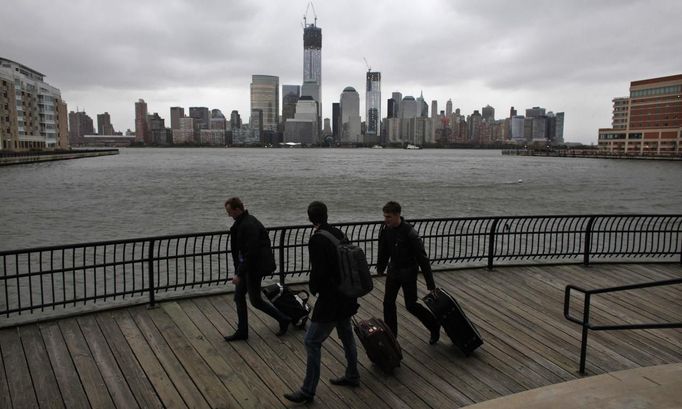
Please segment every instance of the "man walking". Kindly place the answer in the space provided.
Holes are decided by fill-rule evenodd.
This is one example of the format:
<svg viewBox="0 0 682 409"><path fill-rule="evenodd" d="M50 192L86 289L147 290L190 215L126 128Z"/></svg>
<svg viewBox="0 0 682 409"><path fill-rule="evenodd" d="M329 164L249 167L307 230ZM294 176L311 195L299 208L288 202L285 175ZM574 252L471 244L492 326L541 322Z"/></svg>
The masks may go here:
<svg viewBox="0 0 682 409"><path fill-rule="evenodd" d="M397 322L396 299L399 291L402 287L406 307L409 312L418 318L431 333L429 344L435 344L440 338L440 325L437 320L427 308L417 302L417 276L420 268L426 280L427 288L431 291L436 289L430 265L430 261L425 251L422 241L414 228L401 217L401 206L397 202L389 201L383 208L385 227L380 231L377 270L381 276L388 267L383 304L384 310L384 321L397 337Z"/></svg>
<svg viewBox="0 0 682 409"><path fill-rule="evenodd" d="M339 229L329 225L326 204L315 200L308 207L308 216L316 231L309 240L309 255L312 268L309 281L310 292L317 297L310 323L304 339L307 355L306 374L301 389L291 393L283 394L286 399L299 403L313 401L320 374L322 344L335 328L342 343L347 364L344 376L330 379L330 384L354 387L359 386L359 375L357 367L357 350L350 319L358 310L357 298L349 298L339 293L337 289L339 278L338 256L335 244L318 231L327 231L342 241L345 236Z"/></svg>
<svg viewBox="0 0 682 409"><path fill-rule="evenodd" d="M279 336L286 334L291 319L273 306L262 299L261 292L261 285L262 277L275 271L276 267L269 236L265 228L254 216L250 215L239 198L234 197L225 201L225 208L228 215L233 218L234 222L230 230L232 256L235 269L235 274L232 281L235 286L234 300L235 300L238 318L237 331L232 335L224 337L227 342L248 339L248 313L246 301L247 292L252 305L278 321L280 330L275 334Z"/></svg>

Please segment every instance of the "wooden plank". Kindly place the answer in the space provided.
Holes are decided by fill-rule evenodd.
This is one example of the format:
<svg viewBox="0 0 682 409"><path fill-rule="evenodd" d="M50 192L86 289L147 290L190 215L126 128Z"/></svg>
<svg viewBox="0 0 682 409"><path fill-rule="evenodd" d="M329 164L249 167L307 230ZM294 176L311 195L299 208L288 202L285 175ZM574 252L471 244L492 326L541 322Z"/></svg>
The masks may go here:
<svg viewBox="0 0 682 409"><path fill-rule="evenodd" d="M209 408L210 406L206 399L185 369L173 353L172 350L154 324L151 319L141 307L137 307L129 310L138 329L144 336L149 346L171 380L174 386L182 397L187 406L194 408Z"/></svg>
<svg viewBox="0 0 682 409"><path fill-rule="evenodd" d="M160 308L147 310L147 315L151 318L158 329L179 361L202 393L207 401L213 408L220 407L240 407L240 405L230 393L223 383L218 379L219 375L208 365L204 361L189 341L182 333L175 323L171 320L166 311Z"/></svg>
<svg viewBox="0 0 682 409"><path fill-rule="evenodd" d="M115 408L115 405L108 391L104 380L90 351L76 320L72 318L59 321L59 326L74 363L84 389L92 406L96 408Z"/></svg>
<svg viewBox="0 0 682 409"><path fill-rule="evenodd" d="M428 347L429 354L434 354L431 360L442 360L457 371L460 377L466 380L462 385L463 388L468 386L469 390L468 394L472 396L471 388L483 395L481 399L490 399L509 393L520 388L519 384L510 384L510 378L501 377L486 363L481 361L477 355L464 359L462 354L446 342L435 346L429 346L426 342L430 334L417 318L407 311L404 305L404 299L401 292L398 297L397 304L399 342L412 344L414 346L407 352L419 350ZM383 308L384 286L380 285L372 294L382 306L380 310L376 310L376 315L383 317Z"/></svg>
<svg viewBox="0 0 682 409"><path fill-rule="evenodd" d="M264 321L259 318L259 314L249 309L250 333L248 342L234 343L234 347L241 353L245 353L252 348L272 369L275 373L279 374L289 387L288 390L281 390L281 394L297 390L301 387L305 371L305 356L291 350L283 339L275 337L269 329ZM316 402L331 408L340 407L347 407L348 403L344 401L342 397L321 378L316 394L318 398ZM216 310L229 322L237 316L233 301L224 296L209 298ZM322 359L323 369L326 362ZM302 344L302 337L298 342Z"/></svg>
<svg viewBox="0 0 682 409"><path fill-rule="evenodd" d="M0 408L12 408L12 404L6 374L6 369L4 363L4 359L2 353L2 346L0 343Z"/></svg>
<svg viewBox="0 0 682 409"><path fill-rule="evenodd" d="M17 408L32 407L38 407L38 402L34 390L28 365L26 361L20 338L16 328L4 329L0 331L0 346L4 367L10 371L6 374L9 393L13 407Z"/></svg>
<svg viewBox="0 0 682 409"><path fill-rule="evenodd" d="M213 328L207 329L209 333L203 333L198 327L201 317L197 320L196 324L190 319L185 311L185 307L191 310L198 311L191 301L184 301L181 305L175 302L167 302L162 304L163 309L178 327L203 359L242 407L271 407L278 406L283 403L259 382L253 382L248 379L257 380L258 376L249 368L234 354L221 354L226 350L224 341L218 332ZM221 342L217 345L213 344L209 339L215 342ZM203 320L206 323L205 316Z"/></svg>
<svg viewBox="0 0 682 409"><path fill-rule="evenodd" d="M65 408L62 398L50 361L44 342L39 329L36 325L19 326L19 333L30 371L32 375L32 380L38 403L41 408Z"/></svg>
<svg viewBox="0 0 682 409"><path fill-rule="evenodd" d="M121 408L131 408L140 407L132 393L125 377L118 366L106 340L102 334L94 316L90 314L78 318L77 320L89 348L91 354L102 376L103 380L116 407Z"/></svg>
<svg viewBox="0 0 682 409"><path fill-rule="evenodd" d="M41 324L40 329L45 345L61 394L64 404L68 408L90 408L89 402L70 353L59 327L58 321L45 324Z"/></svg>
<svg viewBox="0 0 682 409"><path fill-rule="evenodd" d="M238 373L253 395L257 397L265 405L275 406L288 403L281 395L281 391L287 390L286 384L266 365L254 351L249 351L244 354L239 354L232 343L227 343L223 340L224 335L219 330L228 327L218 312L209 303L205 303L210 308L204 309L199 307L195 300L187 300L181 304L182 310L193 323L220 356L227 364L231 368Z"/></svg>
<svg viewBox="0 0 682 409"><path fill-rule="evenodd" d="M149 380L137 360L127 341L121 332L112 314L104 312L95 316L100 329L109 346L110 350L126 381L138 405L143 408L159 408L163 407L161 402Z"/></svg>
<svg viewBox="0 0 682 409"><path fill-rule="evenodd" d="M126 311L117 311L111 313L112 318L115 320L128 345L134 354L134 358L139 364L152 385L159 399L164 407L176 409L183 408L190 406L183 399L167 373L128 312ZM204 407L208 405L202 400Z"/></svg>

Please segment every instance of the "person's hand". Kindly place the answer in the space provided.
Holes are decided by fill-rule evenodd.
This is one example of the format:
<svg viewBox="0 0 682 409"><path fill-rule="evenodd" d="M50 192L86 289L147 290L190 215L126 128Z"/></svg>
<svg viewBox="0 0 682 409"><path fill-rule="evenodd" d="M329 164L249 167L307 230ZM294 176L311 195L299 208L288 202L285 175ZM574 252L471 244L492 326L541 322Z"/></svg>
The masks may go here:
<svg viewBox="0 0 682 409"><path fill-rule="evenodd" d="M240 277L235 275L234 277L233 275L232 282L234 285L238 285L240 281Z"/></svg>

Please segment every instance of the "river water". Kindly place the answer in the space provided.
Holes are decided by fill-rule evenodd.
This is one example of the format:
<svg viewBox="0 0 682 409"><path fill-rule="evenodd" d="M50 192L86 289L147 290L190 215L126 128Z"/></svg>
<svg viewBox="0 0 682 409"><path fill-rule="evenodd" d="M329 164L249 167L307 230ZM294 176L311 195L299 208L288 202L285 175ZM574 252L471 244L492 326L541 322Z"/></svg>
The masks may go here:
<svg viewBox="0 0 682 409"><path fill-rule="evenodd" d="M232 222L225 214L223 204L227 197L241 196L247 208L267 226L307 224L306 207L311 200L323 200L329 205L331 222L365 221L382 219L381 207L388 200L400 201L406 218L514 215L662 213L682 213L682 162L503 156L496 150L305 149L129 148L114 156L0 167L0 250L226 229Z"/></svg>

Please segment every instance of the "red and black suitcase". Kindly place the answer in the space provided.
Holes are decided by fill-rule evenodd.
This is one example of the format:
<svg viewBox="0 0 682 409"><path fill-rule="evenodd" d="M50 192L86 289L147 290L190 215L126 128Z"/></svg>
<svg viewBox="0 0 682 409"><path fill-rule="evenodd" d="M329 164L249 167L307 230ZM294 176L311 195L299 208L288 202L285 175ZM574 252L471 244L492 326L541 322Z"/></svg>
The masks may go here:
<svg viewBox="0 0 682 409"><path fill-rule="evenodd" d="M357 320L353 317L353 324L354 330L363 346L369 359L380 368L387 373L392 373L395 368L400 366L402 358L402 353L401 348L396 338L388 326L381 319L375 318L370 318L366 320Z"/></svg>
<svg viewBox="0 0 682 409"><path fill-rule="evenodd" d="M455 345L467 356L471 354L474 350L483 344L482 340L479 333L474 325L467 317L453 296L448 293L443 289L437 288L434 293L430 293L423 297L423 301L436 317L439 321L447 334Z"/></svg>

